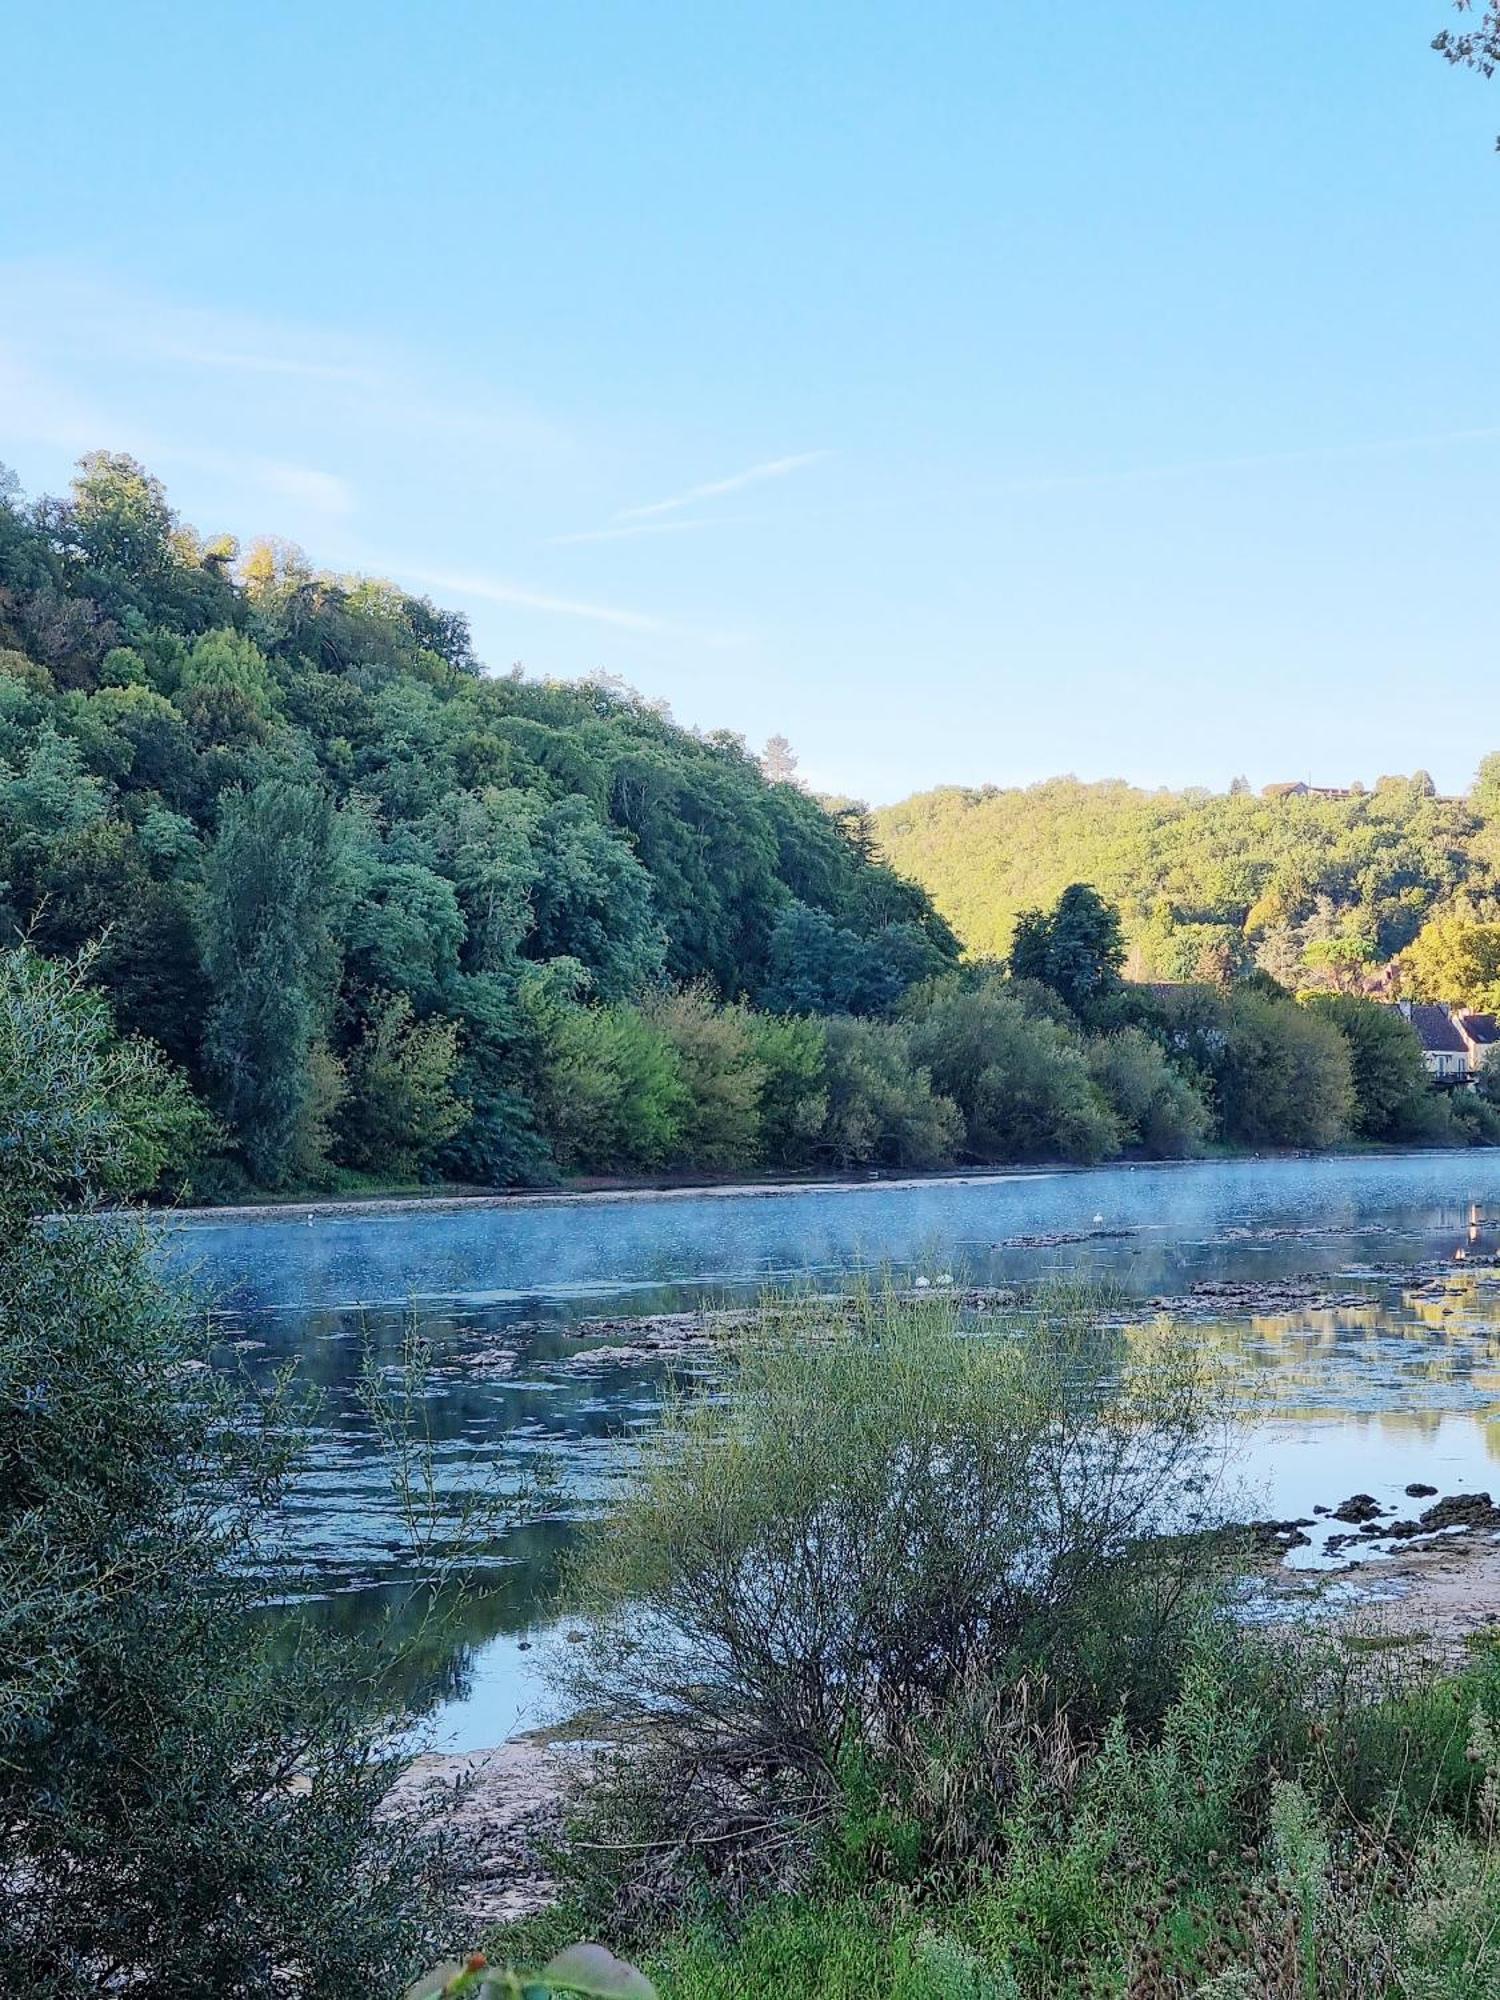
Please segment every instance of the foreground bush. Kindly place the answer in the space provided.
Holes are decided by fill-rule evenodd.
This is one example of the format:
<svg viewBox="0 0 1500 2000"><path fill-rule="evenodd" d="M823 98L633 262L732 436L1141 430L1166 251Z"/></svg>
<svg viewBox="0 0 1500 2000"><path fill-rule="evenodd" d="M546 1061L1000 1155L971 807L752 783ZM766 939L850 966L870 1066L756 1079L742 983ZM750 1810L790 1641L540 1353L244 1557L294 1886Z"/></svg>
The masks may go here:
<svg viewBox="0 0 1500 2000"><path fill-rule="evenodd" d="M1290 1690L1254 1666L1244 1643L1219 1633L1193 1648L1177 1700L1145 1739L1118 1725L1064 1757L1034 1741L1005 1808L1004 1839L978 1868L918 1877L851 1861L847 1815L812 1885L733 1914L711 1908L670 1928L644 1960L667 2000L738 2000L738 1995L815 1995L827 2000L1295 2000L1481 2000L1500 1991L1500 1865L1496 1819L1500 1666L1490 1651L1460 1677L1414 1694L1323 1705L1297 1674ZM1381 1775L1371 1786L1351 1764Z"/></svg>
<svg viewBox="0 0 1500 2000"><path fill-rule="evenodd" d="M380 1813L393 1771L366 1661L303 1649L277 1656L253 1634L248 1609L290 1579L251 1574L267 1556L263 1522L287 1468L287 1410L253 1405L209 1369L187 1301L159 1279L144 1226L77 1213L105 1192L123 1198L151 1184L186 1110L184 1095L160 1062L114 1040L106 1014L66 970L16 949L0 955L0 1095L7 1143L0 1151L0 1812L4 1881L0 1905L0 1991L20 1996L330 1996L394 1989L431 1952L443 1906L443 1855L416 1824ZM48 1223L34 1219L38 1208L76 1211Z"/></svg>
<svg viewBox="0 0 1500 2000"><path fill-rule="evenodd" d="M1443 1680L1397 1645L1263 1637L1232 1616L1233 1538L1209 1529L1222 1436L1218 1395L1170 1326L1120 1333L1087 1293L1046 1291L999 1324L938 1291L917 1299L870 1292L847 1313L812 1300L775 1302L721 1393L676 1403L631 1495L586 1546L577 1585L593 1627L562 1675L572 1699L605 1719L614 1746L579 1805L562 1858L567 1904L495 1945L532 1962L584 1929L620 1942L665 1999L1020 2000L1457 2000L1500 1995L1500 1646L1482 1646L1460 1676Z"/></svg>
<svg viewBox="0 0 1500 2000"><path fill-rule="evenodd" d="M813 1302L781 1307L743 1353L723 1397L673 1405L631 1496L589 1543L578 1582L593 1638L571 1653L566 1689L576 1706L606 1716L627 1746L612 1810L634 1828L602 1836L628 1858L637 1841L652 1873L675 1842L716 1870L778 1868L808 1829L826 1824L850 1789L910 1763L927 1732L956 1732L990 1764L973 1812L991 1815L1009 1785L1007 1744L989 1734L996 1702L1020 1679L1044 1671L1047 1707L1100 1721L1119 1711L1144 1723L1172 1698L1186 1610L1212 1562L1211 1545L1176 1532L1200 1520L1221 1441L1216 1401L1185 1344L1169 1333L1135 1350L1101 1324L1094 1301L1071 1293L1045 1296L1026 1318L976 1334L942 1295L920 1304L872 1292L844 1325ZM630 1896L656 1893L637 1876Z"/></svg>

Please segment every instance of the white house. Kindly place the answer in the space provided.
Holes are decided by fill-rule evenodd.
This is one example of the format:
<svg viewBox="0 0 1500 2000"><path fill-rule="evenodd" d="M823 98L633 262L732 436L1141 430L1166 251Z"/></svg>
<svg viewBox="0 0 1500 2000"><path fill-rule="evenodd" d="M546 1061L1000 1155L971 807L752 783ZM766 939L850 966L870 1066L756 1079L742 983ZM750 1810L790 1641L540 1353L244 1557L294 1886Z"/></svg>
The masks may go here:
<svg viewBox="0 0 1500 2000"><path fill-rule="evenodd" d="M1437 1003L1418 1003L1404 1001L1397 1003L1397 1011L1411 1024L1421 1043L1427 1068L1435 1080L1451 1085L1468 1084L1491 1059L1500 1045L1500 1027L1495 1017Z"/></svg>

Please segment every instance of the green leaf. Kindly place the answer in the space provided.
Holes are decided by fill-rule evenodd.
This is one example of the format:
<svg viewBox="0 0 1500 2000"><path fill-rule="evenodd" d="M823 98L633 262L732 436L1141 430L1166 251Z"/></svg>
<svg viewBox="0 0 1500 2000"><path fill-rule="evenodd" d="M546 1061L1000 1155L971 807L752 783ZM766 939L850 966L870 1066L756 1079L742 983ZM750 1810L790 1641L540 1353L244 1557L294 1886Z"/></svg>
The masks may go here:
<svg viewBox="0 0 1500 2000"><path fill-rule="evenodd" d="M447 1961L437 1966L422 1976L406 1990L402 2000L437 2000L451 1981L459 1977L466 1969L462 1961Z"/></svg>
<svg viewBox="0 0 1500 2000"><path fill-rule="evenodd" d="M583 1943L571 1946L555 1956L543 1969L543 1976L553 1987L584 1996L591 2000L657 2000L656 1988L643 1974L599 1944Z"/></svg>

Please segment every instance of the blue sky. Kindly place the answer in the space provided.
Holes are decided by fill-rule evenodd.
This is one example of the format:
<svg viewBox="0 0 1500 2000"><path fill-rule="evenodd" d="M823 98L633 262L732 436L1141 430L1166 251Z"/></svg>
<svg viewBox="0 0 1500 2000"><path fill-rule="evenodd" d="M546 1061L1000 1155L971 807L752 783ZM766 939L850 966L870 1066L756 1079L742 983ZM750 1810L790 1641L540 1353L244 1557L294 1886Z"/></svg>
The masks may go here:
<svg viewBox="0 0 1500 2000"><path fill-rule="evenodd" d="M8 23L4 196L0 196L0 453L31 490L60 488L77 453L96 444L143 456L199 528L286 535L326 567L376 569L468 611L487 662L547 674L617 671L693 725L789 735L813 783L883 801L939 782L1023 782L1063 770L1149 782L1341 781L1424 765L1455 790L1500 736L1495 560L1500 538L1500 88L1452 73L1427 49L1447 0L1319 9L1291 0L1228 9L1197 0L715 5L338 1L225 9L77 0Z"/></svg>

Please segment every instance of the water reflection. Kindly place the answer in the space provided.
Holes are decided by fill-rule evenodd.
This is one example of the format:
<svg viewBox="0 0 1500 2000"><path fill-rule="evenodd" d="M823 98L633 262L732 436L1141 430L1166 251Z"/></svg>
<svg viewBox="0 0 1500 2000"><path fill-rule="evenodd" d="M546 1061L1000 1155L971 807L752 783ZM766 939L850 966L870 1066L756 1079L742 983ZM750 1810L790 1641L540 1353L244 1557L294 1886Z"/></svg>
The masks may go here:
<svg viewBox="0 0 1500 2000"><path fill-rule="evenodd" d="M398 1691L425 1704L454 1748L492 1742L539 1712L534 1668L561 1559L585 1517L629 1469L632 1439L654 1420L661 1375L640 1363L578 1372L567 1328L588 1314L661 1312L744 1296L779 1278L834 1283L857 1265L951 1269L988 1284L1054 1273L1105 1274L1142 1301L1208 1280L1269 1283L1311 1273L1352 1303L1199 1324L1195 1336L1234 1367L1257 1417L1244 1471L1264 1512L1296 1516L1360 1488L1394 1504L1410 1480L1457 1490L1500 1484L1500 1288L1481 1269L1500 1247L1500 1156L1485 1153L1329 1161L1252 1162L641 1203L573 1202L383 1217L192 1224L172 1229L164 1253L222 1299L225 1347L253 1372L295 1362L320 1399L312 1463L290 1521L308 1594L271 1616L388 1635ZM447 1641L398 1645L435 1629L425 1591L412 1575L379 1453L357 1391L365 1350L394 1365L409 1311L434 1352L427 1408L440 1478L454 1489L490 1473L519 1489L541 1458L560 1476L561 1498L548 1519L503 1534L479 1587L442 1605L456 1621ZM1392 1267L1440 1263L1437 1278L1405 1283Z"/></svg>

